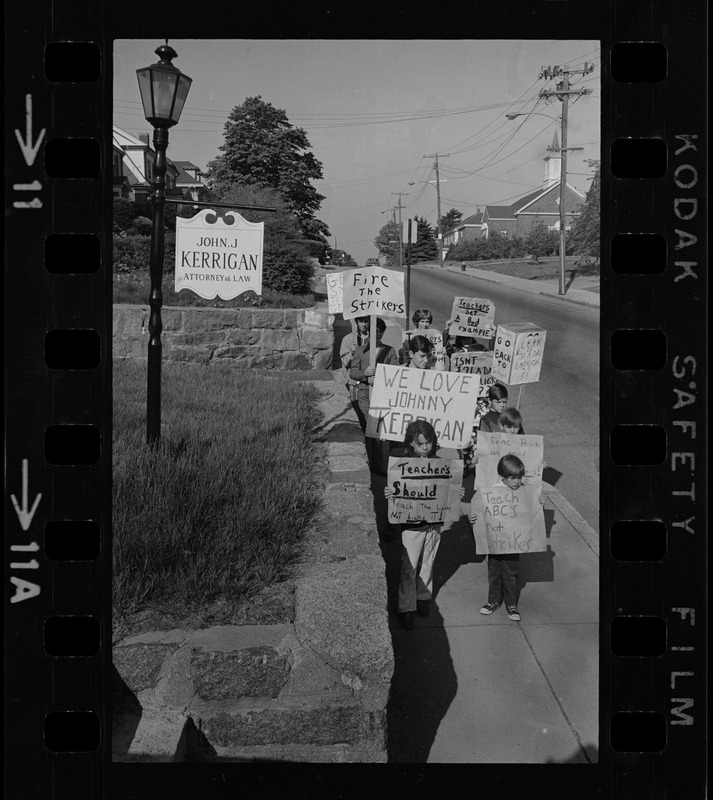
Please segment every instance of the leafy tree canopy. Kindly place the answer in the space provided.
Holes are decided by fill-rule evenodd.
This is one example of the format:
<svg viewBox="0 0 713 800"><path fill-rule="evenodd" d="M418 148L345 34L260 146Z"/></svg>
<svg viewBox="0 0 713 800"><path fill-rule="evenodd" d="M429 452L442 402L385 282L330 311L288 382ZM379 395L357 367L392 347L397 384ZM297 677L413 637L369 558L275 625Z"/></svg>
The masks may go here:
<svg viewBox="0 0 713 800"><path fill-rule="evenodd" d="M595 170L590 187L588 191L579 217L575 219L568 240L568 247L574 254L598 258L600 254L600 178L601 164L599 160L588 160L589 167Z"/></svg>
<svg viewBox="0 0 713 800"><path fill-rule="evenodd" d="M293 126L284 111L257 97L248 97L241 105L235 106L229 116L224 129L225 142L218 148L222 153L207 165L207 172L212 189L222 200L235 185L254 185L278 191L295 217L305 237L320 240L329 235L328 226L314 216L324 198L312 185L310 181L322 178L322 165L310 150L310 144L304 129Z"/></svg>
<svg viewBox="0 0 713 800"><path fill-rule="evenodd" d="M445 215L441 217L441 228L443 232L447 231L455 227L461 220L463 216L462 212L452 207Z"/></svg>
<svg viewBox="0 0 713 800"><path fill-rule="evenodd" d="M438 256L438 250L434 230L432 226L423 218L417 216L413 217L417 224L417 235L416 242L412 244L411 253L411 257L412 263L436 259Z"/></svg>
<svg viewBox="0 0 713 800"><path fill-rule="evenodd" d="M398 224L393 221L389 221L382 227L374 241L374 243L380 255L385 257L387 266L392 265L398 265L399 261L398 254L398 247L402 246L401 239L402 231ZM402 263L404 263L405 258L402 250Z"/></svg>
<svg viewBox="0 0 713 800"><path fill-rule="evenodd" d="M350 266L355 267L358 265L354 258L348 253L342 249L336 248L337 249L332 249L330 253L329 264L333 266L346 267Z"/></svg>
<svg viewBox="0 0 713 800"><path fill-rule="evenodd" d="M525 239L525 247L537 264L540 257L552 254L557 249L559 237L555 231L549 231L544 223L538 222L533 226Z"/></svg>

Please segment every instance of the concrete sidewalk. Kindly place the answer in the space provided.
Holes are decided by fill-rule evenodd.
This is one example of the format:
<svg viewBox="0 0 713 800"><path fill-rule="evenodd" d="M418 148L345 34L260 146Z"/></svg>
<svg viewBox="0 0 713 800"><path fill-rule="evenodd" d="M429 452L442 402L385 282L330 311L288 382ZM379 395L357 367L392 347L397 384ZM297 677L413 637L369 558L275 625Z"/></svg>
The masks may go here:
<svg viewBox="0 0 713 800"><path fill-rule="evenodd" d="M554 487L545 486L545 514L548 542L547 552L522 555L518 583L521 622L509 621L502 606L490 617L478 613L488 596L486 556L476 553L471 528L464 518L443 533L434 569L434 599L429 617L416 617L414 630L402 630L392 615L395 668L388 718L389 761L432 763L593 763L597 761L598 723L598 557L592 546L592 531L574 524L560 511L568 505ZM391 599L395 600L400 554L400 536L382 544ZM381 511L378 495L385 479L374 479L376 506ZM377 524L384 526L382 513Z"/></svg>
<svg viewBox="0 0 713 800"><path fill-rule="evenodd" d="M559 295L559 284L557 279L538 279L534 280L519 278L489 270L485 270L469 267L463 272L459 265L447 265L443 269L459 274L471 276L480 279L508 285L519 290L553 297L565 301L589 306L600 307L600 294L589 289L599 287L600 281L599 276L577 276L563 295ZM418 266L424 266L435 269L441 269L437 263L419 263Z"/></svg>
<svg viewBox="0 0 713 800"><path fill-rule="evenodd" d="M428 618L415 617L414 630L401 630L395 614L401 551L400 535L386 523L385 477L372 474L371 485L381 552L384 560L395 668L388 710L388 753L390 762L453 763L589 763L597 761L598 723L598 596L599 574L598 536L554 486L543 485L548 551L521 556L519 582L521 622L509 621L502 607L488 618L478 613L487 596L487 565L484 555L476 553L472 529L464 516L443 534L435 565L434 598ZM317 383L329 398L335 418L357 422L339 383L339 372L333 371L335 384ZM472 472L466 480L466 502L472 494ZM456 457L456 451L443 449L441 457Z"/></svg>

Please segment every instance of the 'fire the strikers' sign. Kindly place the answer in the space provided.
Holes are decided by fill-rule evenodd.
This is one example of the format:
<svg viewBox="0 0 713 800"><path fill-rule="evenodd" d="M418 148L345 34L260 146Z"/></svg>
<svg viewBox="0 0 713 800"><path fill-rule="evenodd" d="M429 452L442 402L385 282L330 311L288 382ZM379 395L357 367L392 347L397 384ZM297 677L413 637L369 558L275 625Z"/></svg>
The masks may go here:
<svg viewBox="0 0 713 800"><path fill-rule="evenodd" d="M405 317L404 273L377 267L369 267L343 271L343 319L350 319L360 316L371 315L395 317Z"/></svg>
<svg viewBox="0 0 713 800"><path fill-rule="evenodd" d="M205 209L190 219L176 218L175 290L190 289L203 299L211 299L217 296L226 301L251 290L258 295L262 295L262 270L264 223L251 223L232 210L227 217L234 217L231 224L220 218L211 209ZM210 214L217 218L211 223L206 219Z"/></svg>
<svg viewBox="0 0 713 800"><path fill-rule="evenodd" d="M451 323L449 331L451 336L462 336L474 338L490 338L495 334L494 322L495 309L494 304L491 300L471 297L455 297L451 313Z"/></svg>

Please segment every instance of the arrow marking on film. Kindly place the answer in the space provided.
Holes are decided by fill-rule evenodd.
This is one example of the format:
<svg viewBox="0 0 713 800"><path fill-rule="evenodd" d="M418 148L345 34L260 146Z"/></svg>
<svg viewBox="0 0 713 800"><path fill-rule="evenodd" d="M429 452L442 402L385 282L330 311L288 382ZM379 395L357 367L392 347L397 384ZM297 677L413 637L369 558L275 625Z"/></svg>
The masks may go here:
<svg viewBox="0 0 713 800"><path fill-rule="evenodd" d="M42 496L41 492L38 494L30 511L28 513L28 459L22 459L22 507L20 507L14 494L11 494L11 499L20 522L23 531L27 531L31 524L32 520Z"/></svg>
<svg viewBox="0 0 713 800"><path fill-rule="evenodd" d="M37 152L47 129L41 129L36 143L32 145L32 94L25 94L25 116L26 120L25 133L25 140L18 129L14 131L23 154L24 159L28 166L32 166L35 160Z"/></svg>

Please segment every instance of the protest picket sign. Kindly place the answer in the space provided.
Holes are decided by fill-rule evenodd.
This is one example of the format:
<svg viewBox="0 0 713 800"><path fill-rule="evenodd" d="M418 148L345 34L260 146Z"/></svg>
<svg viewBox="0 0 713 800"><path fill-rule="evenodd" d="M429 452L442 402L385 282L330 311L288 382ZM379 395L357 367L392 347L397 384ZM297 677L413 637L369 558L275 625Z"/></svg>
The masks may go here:
<svg viewBox="0 0 713 800"><path fill-rule="evenodd" d="M488 299L456 296L454 300L451 315L451 323L449 331L451 336L462 336L474 338L491 338L495 332L494 319L495 307L493 302Z"/></svg>
<svg viewBox="0 0 713 800"><path fill-rule="evenodd" d="M431 343L433 347L432 356L432 369L442 371L446 369L446 352L443 341L443 336L441 332L437 330L428 328L420 331L416 331L414 335L421 334L425 336Z"/></svg>
<svg viewBox="0 0 713 800"><path fill-rule="evenodd" d="M455 459L423 458L398 458L390 457L388 463L387 484L393 491L393 495L388 501L388 522L394 524L424 520L431 523L445 522L447 516L459 508L460 500L457 493L462 484L463 470L462 461Z"/></svg>
<svg viewBox="0 0 713 800"><path fill-rule="evenodd" d="M470 373L479 375L480 379L480 397L487 396L488 388L496 382L492 374L493 370L493 352L466 352L462 353L452 353L450 364L451 371Z"/></svg>
<svg viewBox="0 0 713 800"><path fill-rule="evenodd" d="M186 288L205 299L220 298L224 300L233 299L248 291L262 295L262 281L264 222L254 223L247 221L234 210L224 218L217 217L216 212L210 209L204 209L190 219L176 217L175 266L174 286L176 293Z"/></svg>
<svg viewBox="0 0 713 800"><path fill-rule="evenodd" d="M471 512L477 515L473 528L477 554L497 555L543 552L547 550L546 533L543 508L539 500L540 488L536 486L522 485L517 491L502 485L480 486L471 499Z"/></svg>
<svg viewBox="0 0 713 800"><path fill-rule="evenodd" d="M406 316L403 273L378 267L369 267L343 271L343 318L348 319L368 315L399 317Z"/></svg>
<svg viewBox="0 0 713 800"><path fill-rule="evenodd" d="M524 484L536 486L540 490L542 482L543 456L543 437L539 435L511 434L500 432L488 432L478 431L476 445L477 464L475 482L487 486L494 484L500 480L497 470L497 465L501 457L507 454L513 454L519 457L525 466Z"/></svg>
<svg viewBox="0 0 713 800"><path fill-rule="evenodd" d="M328 310L330 314L342 313L343 309L343 272L338 272L326 275L326 281L328 304Z"/></svg>
<svg viewBox="0 0 713 800"><path fill-rule="evenodd" d="M403 442L406 428L410 422L416 419L425 419L434 426L440 447L464 448L471 437L473 420L479 389L479 379L477 375L446 371L424 370L411 367L377 364L365 435L374 438Z"/></svg>
<svg viewBox="0 0 713 800"><path fill-rule="evenodd" d="M501 381L509 385L521 385L539 380L545 342L546 331L533 323L525 322L497 326L493 356L493 376L496 381Z"/></svg>

